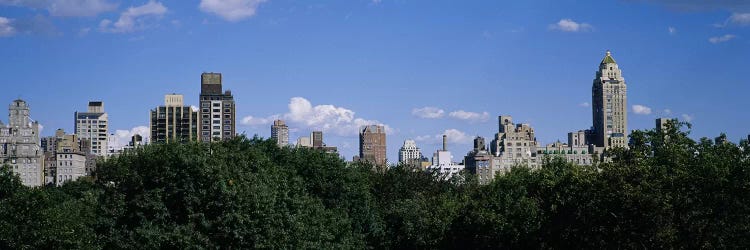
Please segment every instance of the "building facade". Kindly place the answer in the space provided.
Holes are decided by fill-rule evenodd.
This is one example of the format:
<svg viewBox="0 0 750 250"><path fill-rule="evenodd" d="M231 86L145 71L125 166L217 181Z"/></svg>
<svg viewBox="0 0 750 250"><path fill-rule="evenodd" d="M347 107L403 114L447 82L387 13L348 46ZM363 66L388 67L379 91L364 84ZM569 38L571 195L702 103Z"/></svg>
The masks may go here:
<svg viewBox="0 0 750 250"><path fill-rule="evenodd" d="M281 147L287 146L289 143L289 129L288 127L283 120L275 120L271 128L271 138Z"/></svg>
<svg viewBox="0 0 750 250"><path fill-rule="evenodd" d="M419 147L418 148L414 140L409 139L404 141L403 145L399 151L399 164L405 165L420 166L423 157Z"/></svg>
<svg viewBox="0 0 750 250"><path fill-rule="evenodd" d="M190 106L185 106L183 96L175 94L165 95L165 104L150 111L150 135L151 141L155 143L184 142L198 141L199 138L198 133L199 120L198 112L193 110Z"/></svg>
<svg viewBox="0 0 750 250"><path fill-rule="evenodd" d="M56 154L56 173L57 175L54 181L55 184L59 186L65 183L65 182L74 181L80 178L80 177L87 176L86 167L87 158L85 153L81 152L72 152L58 151Z"/></svg>
<svg viewBox="0 0 750 250"><path fill-rule="evenodd" d="M382 167L386 166L387 162L386 155L386 134L385 127L381 125L368 125L360 128L359 137L359 161L369 162Z"/></svg>
<svg viewBox="0 0 750 250"><path fill-rule="evenodd" d="M501 158L501 167L507 169L515 165L521 165L535 168L539 166L539 162L537 158L537 151L538 143L536 139L534 129L528 124L514 124L511 116L499 116L499 130L491 144L491 151L493 155Z"/></svg>
<svg viewBox="0 0 750 250"><path fill-rule="evenodd" d="M91 176L96 168L96 156L90 153L90 143L88 139L81 139L75 134L66 134L63 129L58 129L54 136L46 137L42 138L42 147L45 157L45 178L46 183L52 183L59 185L66 181L75 180L82 176Z"/></svg>
<svg viewBox="0 0 750 250"><path fill-rule="evenodd" d="M219 73L202 73L201 78L200 107L199 113L201 125L199 129L201 141L206 142L216 141L229 139L235 137L236 133L236 117L235 102L233 97L231 91L223 91L222 86L222 75Z"/></svg>
<svg viewBox="0 0 750 250"><path fill-rule="evenodd" d="M0 122L0 164L9 166L11 171L19 175L23 185L34 187L40 186L44 184L44 155L41 149L39 130L39 123L30 119L30 108L25 101L19 99L12 102L9 106L9 124L5 125Z"/></svg>
<svg viewBox="0 0 750 250"><path fill-rule="evenodd" d="M449 179L458 174L465 169L464 165L453 161L453 157L451 152L447 150L447 136L443 134L443 146L441 150L437 150L433 155L432 160L432 164L427 167L427 171L435 171L440 174L446 179Z"/></svg>
<svg viewBox="0 0 750 250"><path fill-rule="evenodd" d="M75 118L74 131L77 136L82 139L87 139L91 142L90 152L87 152L95 155L104 157L108 156L109 147L108 116L104 109L104 104L100 101L91 101L89 103L87 112L75 112Z"/></svg>
<svg viewBox="0 0 750 250"><path fill-rule="evenodd" d="M323 131L313 131L309 137L302 137L298 138L296 147L311 148L329 153L338 153L338 148L333 146L327 146L323 141Z"/></svg>
<svg viewBox="0 0 750 250"><path fill-rule="evenodd" d="M627 147L628 140L627 119L627 86L618 65L608 50L601 62L592 86L592 103L593 125L594 138L593 142L596 146L605 148L620 147Z"/></svg>
<svg viewBox="0 0 750 250"><path fill-rule="evenodd" d="M502 172L501 163L501 158L493 155L487 148L485 144L485 139L482 137L476 137L474 140L474 149L465 156L464 161L466 171L477 176L478 182L481 184L487 184L492 181L497 174Z"/></svg>

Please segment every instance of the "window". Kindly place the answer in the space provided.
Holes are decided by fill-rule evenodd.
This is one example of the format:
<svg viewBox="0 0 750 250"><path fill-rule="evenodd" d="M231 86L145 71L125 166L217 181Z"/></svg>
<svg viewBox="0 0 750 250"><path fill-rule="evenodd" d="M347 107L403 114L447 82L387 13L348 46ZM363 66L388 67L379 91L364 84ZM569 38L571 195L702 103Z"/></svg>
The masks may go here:
<svg viewBox="0 0 750 250"><path fill-rule="evenodd" d="M219 107L222 105L219 103L213 103L213 105L211 106L215 107Z"/></svg>

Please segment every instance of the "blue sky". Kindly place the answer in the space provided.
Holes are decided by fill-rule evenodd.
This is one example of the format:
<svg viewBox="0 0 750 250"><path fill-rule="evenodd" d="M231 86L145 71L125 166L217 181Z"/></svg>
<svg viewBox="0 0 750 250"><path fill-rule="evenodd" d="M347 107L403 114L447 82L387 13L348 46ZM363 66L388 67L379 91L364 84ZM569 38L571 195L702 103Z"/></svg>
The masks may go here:
<svg viewBox="0 0 750 250"><path fill-rule="evenodd" d="M490 139L497 130L497 115L512 115L516 122L531 123L543 144L565 139L567 132L591 127L591 84L599 62L609 48L623 71L629 90L629 113L629 129L652 129L656 117L665 116L691 120L694 137L714 137L724 131L734 142L750 133L747 96L750 91L746 58L750 53L750 4L741 1L659 0L585 1L458 1L354 0L330 1L234 0L165 0L161 1L77 0L0 0L0 69L2 88L0 102L9 103L20 96L31 104L33 118L44 125L43 135L51 135L58 127L72 132L74 111L85 110L88 100L102 100L109 115L112 133L125 137L148 126L149 110L163 103L164 93L183 93L189 105L197 104L201 72L223 72L225 88L232 90L237 103L238 131L269 137L271 118L284 117L290 124L292 141L314 129L324 129L326 144L338 147L348 160L357 152L356 126L376 122L389 126L388 155L394 161L404 139L415 138L427 157L439 147L439 135L447 132L451 137L449 148L458 157L469 151L471 138L477 135Z"/></svg>

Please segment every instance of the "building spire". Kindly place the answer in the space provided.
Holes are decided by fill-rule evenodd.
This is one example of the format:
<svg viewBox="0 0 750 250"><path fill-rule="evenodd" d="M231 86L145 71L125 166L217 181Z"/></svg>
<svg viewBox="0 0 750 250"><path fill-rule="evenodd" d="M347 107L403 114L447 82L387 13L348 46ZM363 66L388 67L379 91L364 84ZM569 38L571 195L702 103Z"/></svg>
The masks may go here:
<svg viewBox="0 0 750 250"><path fill-rule="evenodd" d="M611 55L611 54L610 50L607 50L605 56L601 62L601 64L610 64L608 63L616 64L616 62Z"/></svg>

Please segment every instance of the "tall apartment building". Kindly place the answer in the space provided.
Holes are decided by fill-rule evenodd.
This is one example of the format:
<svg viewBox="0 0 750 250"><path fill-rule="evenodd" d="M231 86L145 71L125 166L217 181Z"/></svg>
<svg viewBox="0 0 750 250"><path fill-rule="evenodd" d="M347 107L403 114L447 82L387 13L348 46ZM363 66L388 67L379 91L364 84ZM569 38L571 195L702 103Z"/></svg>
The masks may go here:
<svg viewBox="0 0 750 250"><path fill-rule="evenodd" d="M403 145L399 151L399 163L405 165L410 165L419 166L422 160L422 156L419 146L418 148L415 141L410 139L404 141Z"/></svg>
<svg viewBox="0 0 750 250"><path fill-rule="evenodd" d="M271 138L281 147L287 146L289 143L289 129L288 127L283 120L275 120L271 128Z"/></svg>
<svg viewBox="0 0 750 250"><path fill-rule="evenodd" d="M499 131L492 142L491 147L492 154L502 159L503 168L508 168L517 164L526 165L533 168L538 166L537 151L538 144L535 135L534 129L528 124L514 124L511 116L499 116Z"/></svg>
<svg viewBox="0 0 750 250"><path fill-rule="evenodd" d="M311 134L311 138L312 146L315 148L319 148L324 146L323 139L323 132L321 131L313 131Z"/></svg>
<svg viewBox="0 0 750 250"><path fill-rule="evenodd" d="M7 125L0 123L0 165L6 164L10 166L11 171L19 175L23 185L34 187L43 185L44 181L44 155L41 149L39 130L39 124L30 118L30 108L25 101L19 99L12 102L9 106L9 124Z"/></svg>
<svg viewBox="0 0 750 250"><path fill-rule="evenodd" d="M99 101L89 101L87 112L75 112L75 118L74 131L77 136L82 139L88 139L91 143L90 153L99 156L105 157L108 155L109 145L108 136L109 138L108 127L108 116L105 112L103 102Z"/></svg>
<svg viewBox="0 0 750 250"><path fill-rule="evenodd" d="M618 65L611 55L610 51L607 51L605 56L601 62L592 86L592 103L593 125L594 135L593 142L596 146L605 148L618 147L627 147L628 140L627 119L627 86Z"/></svg>
<svg viewBox="0 0 750 250"><path fill-rule="evenodd" d="M230 139L234 137L236 133L236 127L235 104L231 91L223 91L222 86L222 75L219 73L202 73L201 78L200 109L199 111L201 126L199 129L201 142L207 142Z"/></svg>
<svg viewBox="0 0 750 250"><path fill-rule="evenodd" d="M176 94L165 95L165 104L156 108L151 110L150 115L150 137L152 142L157 143L182 142L198 141L198 129L199 123L198 112L193 110L190 106L185 106L183 96Z"/></svg>
<svg viewBox="0 0 750 250"><path fill-rule="evenodd" d="M667 124L672 120L668 118L657 118L655 121L655 128L658 130L656 131L664 132L667 128Z"/></svg>
<svg viewBox="0 0 750 250"><path fill-rule="evenodd" d="M480 184L487 184L493 180L496 174L502 171L501 167L501 158L495 156L488 151L483 137L476 137L474 140L474 147L472 151L470 151L464 159L465 168L468 172L476 175Z"/></svg>
<svg viewBox="0 0 750 250"><path fill-rule="evenodd" d="M359 161L369 162L382 167L386 166L387 162L386 157L386 134L385 127L380 125L368 125L360 128L359 137Z"/></svg>

